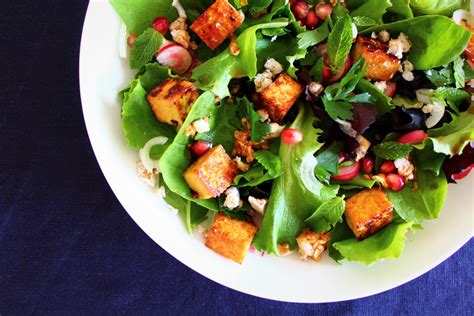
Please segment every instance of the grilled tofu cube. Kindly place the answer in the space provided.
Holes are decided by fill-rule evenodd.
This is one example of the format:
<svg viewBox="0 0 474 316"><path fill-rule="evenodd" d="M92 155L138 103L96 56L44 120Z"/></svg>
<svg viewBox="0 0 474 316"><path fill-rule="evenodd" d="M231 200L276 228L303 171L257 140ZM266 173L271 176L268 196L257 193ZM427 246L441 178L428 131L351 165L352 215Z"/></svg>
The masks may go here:
<svg viewBox="0 0 474 316"><path fill-rule="evenodd" d="M181 126L184 122L193 104L199 96L197 89L191 82L171 78L166 80L147 94L147 100L157 120L168 124Z"/></svg>
<svg viewBox="0 0 474 316"><path fill-rule="evenodd" d="M365 61L365 65L368 69L364 77L377 81L387 81L391 79L397 71L400 66L400 60L393 56L387 53L388 49L388 44L376 39L363 36L358 36L357 40L352 53L354 62L358 60L360 57L364 57Z"/></svg>
<svg viewBox="0 0 474 316"><path fill-rule="evenodd" d="M248 251L257 229L255 225L251 223L234 219L222 213L218 213L208 232L207 233L205 245L217 253L238 263L242 263Z"/></svg>
<svg viewBox="0 0 474 316"><path fill-rule="evenodd" d="M267 111L271 120L278 123L288 112L295 103L304 90L304 86L294 79L285 73L281 73L275 81L260 94L260 106Z"/></svg>
<svg viewBox="0 0 474 316"><path fill-rule="evenodd" d="M227 154L222 145L218 145L210 150L186 169L183 175L189 187L198 194L199 198L206 199L216 197L223 193L231 184L238 172L236 164Z"/></svg>
<svg viewBox="0 0 474 316"><path fill-rule="evenodd" d="M384 191L377 188L367 189L356 194L346 201L345 212L344 212L347 223L358 239L363 239L377 232L386 226L392 221L393 213L393 205L388 199Z"/></svg>
<svg viewBox="0 0 474 316"><path fill-rule="evenodd" d="M218 0L198 17L190 27L191 30L194 31L209 48L214 49L220 45L226 38L230 37L235 30L243 23L245 17L244 14L238 11L226 0Z"/></svg>

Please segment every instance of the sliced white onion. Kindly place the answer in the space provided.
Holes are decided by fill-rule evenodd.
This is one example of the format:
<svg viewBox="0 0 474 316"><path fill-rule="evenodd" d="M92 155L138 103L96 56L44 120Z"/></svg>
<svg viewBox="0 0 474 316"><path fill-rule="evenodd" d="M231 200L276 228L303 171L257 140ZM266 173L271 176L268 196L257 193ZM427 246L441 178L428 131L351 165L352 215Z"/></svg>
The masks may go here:
<svg viewBox="0 0 474 316"><path fill-rule="evenodd" d="M182 17L187 18L187 15L184 9L179 0L173 0L172 5L177 10L179 17Z"/></svg>
<svg viewBox="0 0 474 316"><path fill-rule="evenodd" d="M418 101L424 104L428 104L431 103L431 99L433 95L434 91L433 89L419 89L417 90L416 91L416 97Z"/></svg>
<svg viewBox="0 0 474 316"><path fill-rule="evenodd" d="M119 52L119 56L124 59L127 59L128 57L128 53L129 49L127 41L128 39L128 34L126 26L124 23L122 23L119 32L119 43L118 41L119 47L118 46Z"/></svg>
<svg viewBox="0 0 474 316"><path fill-rule="evenodd" d="M445 111L445 107L441 102L437 101L436 101L432 104L434 105L432 110L430 113L429 117L425 120L425 124L427 128L431 128L433 127L441 120L444 115Z"/></svg>
<svg viewBox="0 0 474 316"><path fill-rule="evenodd" d="M355 23L352 23L352 35L353 39L357 38L358 32L358 31L357 27Z"/></svg>
<svg viewBox="0 0 474 316"><path fill-rule="evenodd" d="M303 159L301 163L300 170L301 179L303 183L307 190L315 194L319 195L322 185L316 178L314 174L314 171L317 165L317 161L315 157L311 154L307 154Z"/></svg>
<svg viewBox="0 0 474 316"><path fill-rule="evenodd" d="M157 173L161 172L159 170L159 162L158 160L154 160L150 158L150 152L151 148L157 145L161 145L165 144L168 140L168 138L166 137L159 136L149 140L139 152L139 156L142 163L145 168L148 172L153 173L155 169Z"/></svg>
<svg viewBox="0 0 474 316"><path fill-rule="evenodd" d="M453 12L453 20L456 24L460 25L462 21L466 21L470 26L474 27L474 19L473 15L469 12L465 10L460 9Z"/></svg>

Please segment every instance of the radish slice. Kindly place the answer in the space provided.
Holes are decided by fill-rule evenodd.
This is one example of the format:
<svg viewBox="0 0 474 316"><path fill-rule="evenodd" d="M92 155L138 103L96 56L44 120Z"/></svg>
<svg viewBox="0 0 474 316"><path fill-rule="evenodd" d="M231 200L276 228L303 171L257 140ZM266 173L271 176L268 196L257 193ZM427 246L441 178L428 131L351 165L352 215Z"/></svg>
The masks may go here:
<svg viewBox="0 0 474 316"><path fill-rule="evenodd" d="M338 168L338 175L334 175L330 177L334 180L347 181L352 179L357 176L358 173L360 169L360 162L352 161L354 162L350 165L346 166L342 166Z"/></svg>
<svg viewBox="0 0 474 316"><path fill-rule="evenodd" d="M466 177L474 167L474 163L467 167L467 168L460 172L452 175L452 179L456 181L459 180L460 180Z"/></svg>
<svg viewBox="0 0 474 316"><path fill-rule="evenodd" d="M171 68L175 74L179 75L185 73L190 67L192 62L192 58L190 54L186 49L179 45L175 44L169 44L161 49L156 56L157 61L162 65Z"/></svg>
<svg viewBox="0 0 474 316"><path fill-rule="evenodd" d="M334 74L333 73L330 68L328 62L327 58L324 58L323 69L323 81L327 82L328 83L333 83L338 81L348 72L351 67L351 63L352 63L350 55L349 55L346 60L343 69L341 69L338 73Z"/></svg>
<svg viewBox="0 0 474 316"><path fill-rule="evenodd" d="M407 133L400 137L397 141L401 143L408 144L415 144L423 142L428 136L423 130L417 130Z"/></svg>
<svg viewBox="0 0 474 316"><path fill-rule="evenodd" d="M390 82L386 84L388 85L387 86L384 92L385 94L386 95L391 98L393 97L396 91L396 83L394 82Z"/></svg>

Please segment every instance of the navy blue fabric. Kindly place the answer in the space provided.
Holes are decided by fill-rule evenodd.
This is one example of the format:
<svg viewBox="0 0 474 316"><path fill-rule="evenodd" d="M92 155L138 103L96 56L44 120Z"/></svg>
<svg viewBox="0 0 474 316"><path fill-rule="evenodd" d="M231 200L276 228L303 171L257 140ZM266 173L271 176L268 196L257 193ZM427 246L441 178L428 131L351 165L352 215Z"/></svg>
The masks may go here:
<svg viewBox="0 0 474 316"><path fill-rule="evenodd" d="M125 212L107 185L93 155L86 133L81 111L78 81L78 57L81 29L87 1L26 0L22 1L3 1L0 13L1 72L0 115L0 315L54 312L65 313L108 312L178 314L365 314L373 312L391 314L473 314L473 241L469 243L451 258L420 278L398 288L369 298L334 304L289 304L260 299L233 291L206 279L175 260L147 237Z"/></svg>

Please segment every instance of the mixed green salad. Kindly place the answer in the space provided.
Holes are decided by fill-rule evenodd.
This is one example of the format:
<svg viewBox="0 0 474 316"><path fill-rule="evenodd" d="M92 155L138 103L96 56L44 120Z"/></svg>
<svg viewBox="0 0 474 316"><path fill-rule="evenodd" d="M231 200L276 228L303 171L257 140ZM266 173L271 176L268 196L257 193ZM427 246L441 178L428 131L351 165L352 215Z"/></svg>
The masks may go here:
<svg viewBox="0 0 474 316"><path fill-rule="evenodd" d="M136 74L129 87L119 93L123 131L129 146L139 150L138 174L182 217L189 232L206 222L206 245L221 255L241 263L247 252L257 250L268 254L285 255L297 250L303 259L318 260L326 249L335 261L347 260L371 264L381 259L400 257L408 231L421 229L423 221L437 218L445 201L448 185L464 178L474 166L474 20L469 11L469 0L348 0L344 1L226 0L109 0L124 23L122 54Z"/></svg>

